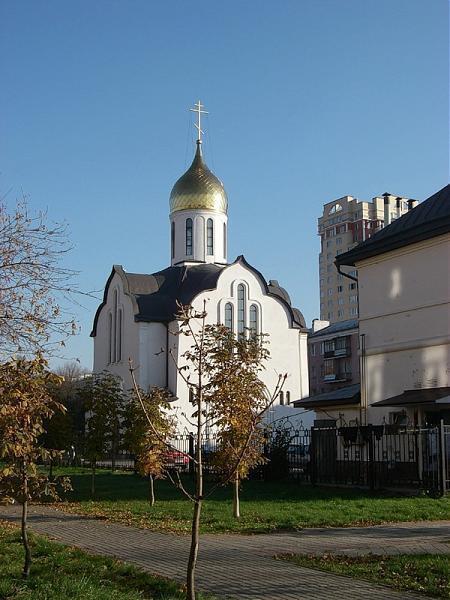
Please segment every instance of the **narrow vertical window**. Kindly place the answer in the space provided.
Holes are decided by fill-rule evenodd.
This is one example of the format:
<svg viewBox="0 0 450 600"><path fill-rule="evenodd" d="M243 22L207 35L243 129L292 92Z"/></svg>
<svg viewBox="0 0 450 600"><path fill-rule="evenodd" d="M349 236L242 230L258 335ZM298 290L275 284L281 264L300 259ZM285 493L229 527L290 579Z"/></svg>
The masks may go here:
<svg viewBox="0 0 450 600"><path fill-rule="evenodd" d="M284 392L282 391L279 392L279 397L280 405L284 405L285 404L284 397Z"/></svg>
<svg viewBox="0 0 450 600"><path fill-rule="evenodd" d="M213 255L214 253L214 238L213 221L210 217L207 221L207 255Z"/></svg>
<svg viewBox="0 0 450 600"><path fill-rule="evenodd" d="M227 227L225 222L223 225L223 255L224 259L226 259L227 251Z"/></svg>
<svg viewBox="0 0 450 600"><path fill-rule="evenodd" d="M175 224L173 221L171 224L171 258L173 259L175 255Z"/></svg>
<svg viewBox="0 0 450 600"><path fill-rule="evenodd" d="M118 298L118 292L116 289L114 292L114 310L113 321L114 325L113 344L113 355L112 362L116 362L117 360L117 320Z"/></svg>
<svg viewBox="0 0 450 600"><path fill-rule="evenodd" d="M110 365L113 361L113 322L112 315L110 312L108 315L108 362Z"/></svg>
<svg viewBox="0 0 450 600"><path fill-rule="evenodd" d="M245 288L243 284L239 284L237 289L238 303L238 315L237 332L239 337L243 337L245 333Z"/></svg>
<svg viewBox="0 0 450 600"><path fill-rule="evenodd" d="M121 361L122 357L122 309L119 309L118 313L117 328L117 361Z"/></svg>
<svg viewBox="0 0 450 600"><path fill-rule="evenodd" d="M225 325L228 329L232 331L233 329L233 306L230 302L225 305Z"/></svg>
<svg viewBox="0 0 450 600"><path fill-rule="evenodd" d="M259 333L258 328L258 307L254 304L253 303L250 307L249 316L249 325L250 331L252 336L256 336Z"/></svg>
<svg viewBox="0 0 450 600"><path fill-rule="evenodd" d="M186 219L186 255L188 256L192 256L193 252L193 223L191 218Z"/></svg>
<svg viewBox="0 0 450 600"><path fill-rule="evenodd" d="M286 404L289 405L290 405L290 391L286 391Z"/></svg>

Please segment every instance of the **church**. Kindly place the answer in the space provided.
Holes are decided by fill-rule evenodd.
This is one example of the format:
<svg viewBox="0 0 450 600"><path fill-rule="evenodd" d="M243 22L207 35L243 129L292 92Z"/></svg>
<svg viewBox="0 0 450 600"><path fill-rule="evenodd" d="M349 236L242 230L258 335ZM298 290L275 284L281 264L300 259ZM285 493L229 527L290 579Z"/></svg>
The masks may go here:
<svg viewBox="0 0 450 600"><path fill-rule="evenodd" d="M307 330L302 313L292 306L288 293L274 280L268 280L241 255L229 263L227 243L228 225L228 200L223 184L208 168L203 158L201 120L203 104L196 103L198 139L192 164L173 186L170 196L170 266L150 274L127 273L121 265L114 265L105 286L103 300L96 312L91 335L94 340L94 372L108 371L121 377L125 389L131 388L129 357L135 366L138 385L145 390L154 386L169 388L181 431L189 426L183 415L192 413L187 385L177 369L176 362L192 343L188 337L174 335L178 329L176 317L179 304L192 306L201 312L205 305L208 323L222 323L239 335L248 335L252 332L267 334L270 357L261 376L269 391L274 390L279 374L287 373L288 377L269 419L273 420L292 411L290 403L308 395Z"/></svg>

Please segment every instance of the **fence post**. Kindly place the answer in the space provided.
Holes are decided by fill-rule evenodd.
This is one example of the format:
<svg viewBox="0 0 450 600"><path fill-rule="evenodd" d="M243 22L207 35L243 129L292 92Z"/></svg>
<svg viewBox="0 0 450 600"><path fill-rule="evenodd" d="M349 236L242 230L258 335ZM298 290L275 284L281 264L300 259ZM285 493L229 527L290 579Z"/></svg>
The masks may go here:
<svg viewBox="0 0 450 600"><path fill-rule="evenodd" d="M447 476L446 471L446 446L444 421L445 420L441 419L439 425L439 465L440 493L443 497L446 492L446 480Z"/></svg>
<svg viewBox="0 0 450 600"><path fill-rule="evenodd" d="M189 433L188 445L189 463L189 474L193 476L194 474L194 470L195 466L194 459L195 452L194 443L194 437L193 433Z"/></svg>
<svg viewBox="0 0 450 600"><path fill-rule="evenodd" d="M369 442L368 445L368 471L369 487L372 492L375 488L375 475L374 452L374 433L372 425L368 425Z"/></svg>
<svg viewBox="0 0 450 600"><path fill-rule="evenodd" d="M312 425L311 430L310 455L310 481L312 485L316 484L317 477L316 468L316 432L314 427Z"/></svg>

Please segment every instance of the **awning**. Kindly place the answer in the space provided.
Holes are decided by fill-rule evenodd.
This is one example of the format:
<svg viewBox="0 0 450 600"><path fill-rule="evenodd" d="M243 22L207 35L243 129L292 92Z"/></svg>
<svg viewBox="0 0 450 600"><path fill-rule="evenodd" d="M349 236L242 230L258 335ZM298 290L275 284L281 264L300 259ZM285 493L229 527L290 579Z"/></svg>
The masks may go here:
<svg viewBox="0 0 450 600"><path fill-rule="evenodd" d="M402 394L376 402L370 405L373 407L389 407L402 406L439 405L450 404L450 387L441 387L439 388L429 388L409 390L405 390Z"/></svg>
<svg viewBox="0 0 450 600"><path fill-rule="evenodd" d="M331 407L345 405L358 405L360 402L360 384L355 384L348 386L313 396L296 400L292 403L294 407L309 408L311 409L325 407Z"/></svg>

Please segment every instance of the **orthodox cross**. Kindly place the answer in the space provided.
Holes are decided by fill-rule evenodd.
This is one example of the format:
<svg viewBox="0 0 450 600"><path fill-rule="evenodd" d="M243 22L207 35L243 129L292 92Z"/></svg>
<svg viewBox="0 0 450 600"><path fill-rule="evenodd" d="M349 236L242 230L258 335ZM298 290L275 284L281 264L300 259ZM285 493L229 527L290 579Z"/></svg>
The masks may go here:
<svg viewBox="0 0 450 600"><path fill-rule="evenodd" d="M194 107L189 110L197 113L197 123L194 123L194 124L198 131L198 142L200 143L202 142L201 137L204 132L201 128L201 114L208 114L208 112L204 110L203 111L204 105L202 105L200 99L195 105L194 103Z"/></svg>

